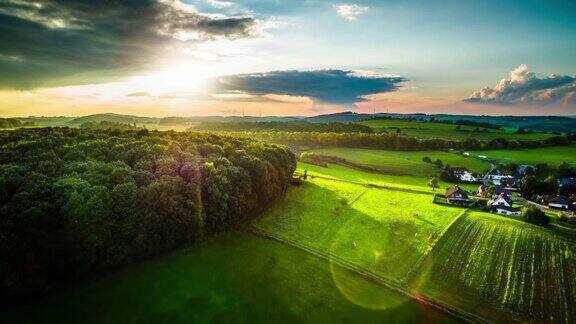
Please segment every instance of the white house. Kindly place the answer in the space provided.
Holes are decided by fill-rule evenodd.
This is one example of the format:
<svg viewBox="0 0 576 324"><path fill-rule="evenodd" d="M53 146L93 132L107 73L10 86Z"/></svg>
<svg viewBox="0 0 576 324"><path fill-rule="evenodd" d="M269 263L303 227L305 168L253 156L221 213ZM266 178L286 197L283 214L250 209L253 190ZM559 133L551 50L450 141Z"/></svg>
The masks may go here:
<svg viewBox="0 0 576 324"><path fill-rule="evenodd" d="M517 208L502 206L498 206L494 208L494 212L497 214L511 216L520 216L521 214L521 210Z"/></svg>
<svg viewBox="0 0 576 324"><path fill-rule="evenodd" d="M567 210L570 208L570 202L565 199L561 197L555 197L548 202L548 207L553 208Z"/></svg>
<svg viewBox="0 0 576 324"><path fill-rule="evenodd" d="M450 170L454 176L458 178L460 181L467 182L475 182L479 180L467 169L462 167L454 167L450 169Z"/></svg>
<svg viewBox="0 0 576 324"><path fill-rule="evenodd" d="M492 183L493 184L498 186L503 185L507 185L508 183L513 181L513 177L511 176L500 174L489 174L488 176L487 174L487 179L491 181Z"/></svg>
<svg viewBox="0 0 576 324"><path fill-rule="evenodd" d="M497 206L512 207L513 202L510 196L503 193L502 193L494 199L489 201L488 200L488 205L491 206L495 207Z"/></svg>

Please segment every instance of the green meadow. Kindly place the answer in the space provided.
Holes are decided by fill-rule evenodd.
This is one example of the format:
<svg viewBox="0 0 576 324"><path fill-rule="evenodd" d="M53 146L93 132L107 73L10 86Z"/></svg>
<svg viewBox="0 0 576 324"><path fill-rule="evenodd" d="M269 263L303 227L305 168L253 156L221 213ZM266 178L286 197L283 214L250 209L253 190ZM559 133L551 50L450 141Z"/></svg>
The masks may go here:
<svg viewBox="0 0 576 324"><path fill-rule="evenodd" d="M466 157L460 154L440 151L393 151L366 149L327 148L325 149L317 149L311 151L324 155L335 156L349 160L356 163L372 167L384 173L394 175L429 176L437 175L439 171L435 165L421 161L424 157L428 157L433 161L440 159L445 165L447 164L453 167L466 167L472 172L486 172L489 168L488 163L471 157Z"/></svg>
<svg viewBox="0 0 576 324"><path fill-rule="evenodd" d="M21 306L0 312L0 322L5 323L231 323L317 323L356 322L369 323L396 322L449 323L455 320L438 311L420 304L359 275L299 249L249 234L233 233L218 238L203 245L171 255L130 267L123 271L97 279L90 283L66 288L27 306Z"/></svg>
<svg viewBox="0 0 576 324"><path fill-rule="evenodd" d="M540 163L546 163L552 166L557 166L564 162L566 162L576 166L576 145L572 145L568 146L548 147L541 148L518 150L498 150L476 151L470 153L477 155L483 155L491 159L495 159L503 163L508 163L512 162L520 164L529 164L534 165Z"/></svg>
<svg viewBox="0 0 576 324"><path fill-rule="evenodd" d="M372 184L385 187L391 187L429 193L429 194L438 193L443 193L446 188L454 186L455 184L439 181L440 188L433 190L427 185L432 177L437 177L439 172L430 174L429 176L419 176L403 175L403 176L384 174L376 172L370 172L354 169L336 164L328 164L328 168L315 165L299 162L297 170L300 172L307 171L309 175L321 177L337 179L356 182L363 184ZM478 188L478 184L459 184L460 187L471 191Z"/></svg>
<svg viewBox="0 0 576 324"><path fill-rule="evenodd" d="M301 245L325 255L337 258L383 277L387 280L398 283L403 282L419 259L428 252L443 230L457 217L462 213L463 209L432 204L432 195L394 190L372 188L344 182L316 178L306 182L301 188L289 191L287 198L255 222L254 226L259 230L296 244Z"/></svg>
<svg viewBox="0 0 576 324"><path fill-rule="evenodd" d="M373 128L377 130L396 131L396 129L400 129L402 133L419 138L438 138L450 140L464 140L468 138L474 138L480 140L491 140L497 138L501 138L521 140L539 140L548 138L555 135L549 134L538 133L528 134L514 134L515 130L507 129L500 130L490 129L483 131L483 127L479 127L480 131L476 131L477 126L460 126L460 129L457 129L457 125L429 122L403 120L399 119L391 119L387 120L383 119L381 120L369 120L358 122L359 123Z"/></svg>

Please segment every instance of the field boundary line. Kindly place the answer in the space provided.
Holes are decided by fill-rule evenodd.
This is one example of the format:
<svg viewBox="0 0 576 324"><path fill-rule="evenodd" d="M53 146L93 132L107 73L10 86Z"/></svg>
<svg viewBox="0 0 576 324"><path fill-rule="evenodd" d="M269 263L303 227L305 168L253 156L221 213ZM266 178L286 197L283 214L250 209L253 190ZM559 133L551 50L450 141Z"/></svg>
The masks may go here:
<svg viewBox="0 0 576 324"><path fill-rule="evenodd" d="M435 247L436 245L450 228L457 222L461 220L471 209L465 209L459 214L440 232L438 236L431 244L431 246L428 251L421 256L416 262L408 274L403 278L402 282L406 284L410 282L416 275L420 269L422 264Z"/></svg>
<svg viewBox="0 0 576 324"><path fill-rule="evenodd" d="M280 235L271 233L252 224L251 232L255 235L268 239L273 240L292 247L297 248L318 257L335 263L342 268L356 273L364 277L372 280L398 293L406 296L418 302L441 311L451 316L473 323L490 323L483 318L479 316L463 310L455 306L441 302L435 299L420 295L414 294L405 289L400 285L363 267L359 266L332 253L319 250L301 243L295 242Z"/></svg>

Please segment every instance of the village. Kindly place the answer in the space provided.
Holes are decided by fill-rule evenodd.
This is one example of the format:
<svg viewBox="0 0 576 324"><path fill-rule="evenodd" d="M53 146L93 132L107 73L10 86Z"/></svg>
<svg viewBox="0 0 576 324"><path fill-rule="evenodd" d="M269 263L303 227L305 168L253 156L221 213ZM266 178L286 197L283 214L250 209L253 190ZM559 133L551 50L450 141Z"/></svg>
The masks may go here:
<svg viewBox="0 0 576 324"><path fill-rule="evenodd" d="M572 223L576 222L576 217L574 213L576 209L576 177L572 168L566 164L561 165L556 175L551 175L547 165L517 165L513 164L503 165L489 159L485 156L481 155L474 157L467 152L460 152L464 156L490 162L490 170L484 174L472 172L464 167L445 167L440 176L441 180L456 184L446 189L444 195L436 195L433 202L458 206L479 208L485 211L501 215L519 217L529 209L541 211L543 215L557 215L558 219ZM458 184L467 184L466 188L473 184L479 184L476 190L466 190ZM548 175L541 180L543 174Z"/></svg>

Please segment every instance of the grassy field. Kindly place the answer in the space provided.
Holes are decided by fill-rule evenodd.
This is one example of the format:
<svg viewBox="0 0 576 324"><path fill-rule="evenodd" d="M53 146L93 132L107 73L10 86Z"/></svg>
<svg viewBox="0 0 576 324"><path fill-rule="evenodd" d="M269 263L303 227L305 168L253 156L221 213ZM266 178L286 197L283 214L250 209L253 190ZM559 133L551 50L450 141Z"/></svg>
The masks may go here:
<svg viewBox="0 0 576 324"><path fill-rule="evenodd" d="M451 187L455 184L439 181L440 188L433 191L427 184L432 176L416 176L408 175L400 176L377 173L366 172L366 171L352 169L347 167L335 164L329 164L326 168L315 165L298 162L298 171L302 171L307 170L309 175L319 176L337 179L346 180L368 184L373 184L383 186L388 186L432 193L443 193L446 188ZM459 186L467 190L471 191L478 188L478 184L459 184Z"/></svg>
<svg viewBox="0 0 576 324"><path fill-rule="evenodd" d="M440 159L444 164L448 164L453 167L465 167L474 172L484 172L488 171L489 167L488 163L477 159L463 156L459 154L439 151L421 151L415 152L362 149L330 148L313 150L311 151L325 155L341 157L356 163L370 166L377 169L383 173L394 175L401 175L422 176L427 177L434 176L439 174L439 170L436 166L422 161L423 157L428 157L433 161Z"/></svg>
<svg viewBox="0 0 576 324"><path fill-rule="evenodd" d="M479 132L475 131L476 126L460 126L460 129L456 129L457 125L438 123L415 121L411 121L396 119L388 120L370 120L359 122L361 124L372 127L378 130L396 131L394 130L400 128L402 133L420 138L436 138L462 140L472 137L481 140L490 140L503 137L508 139L527 140L538 140L545 139L555 135L538 133L530 134L515 134L511 129L503 130L488 129L484 132L481 126Z"/></svg>
<svg viewBox="0 0 576 324"><path fill-rule="evenodd" d="M576 166L576 145L572 145L568 146L564 146L529 149L510 151L512 150L498 150L478 151L472 152L472 154L479 155L484 155L491 159L495 159L505 163L509 162L513 162L521 164L529 164L534 165L538 163L546 163L552 166L558 166L563 162L567 162L575 166Z"/></svg>
<svg viewBox="0 0 576 324"><path fill-rule="evenodd" d="M444 322L449 323L455 321L443 314L409 299L347 270L331 265L325 260L286 245L251 235L237 233L227 235L201 246L153 261L133 266L124 271L102 278L91 283L64 289L34 304L0 312L0 322L5 323L296 323L364 322L369 323L396 322Z"/></svg>
<svg viewBox="0 0 576 324"><path fill-rule="evenodd" d="M504 309L513 314L517 314L517 318L534 322L568 322L576 317L576 309L573 304L576 299L576 243L565 239L548 230L512 219L472 212L456 222L438 242L423 264L419 278L412 283L417 289L435 297L484 314L488 317L492 309Z"/></svg>
<svg viewBox="0 0 576 324"><path fill-rule="evenodd" d="M296 190L291 190L285 200L277 205L267 214L255 222L255 228L278 236L287 241L297 243L329 255L335 256L387 279L399 283L403 282L419 259L428 252L443 229L464 210L457 208L431 204L431 195L383 189L367 188L363 186L322 179L312 179Z"/></svg>

